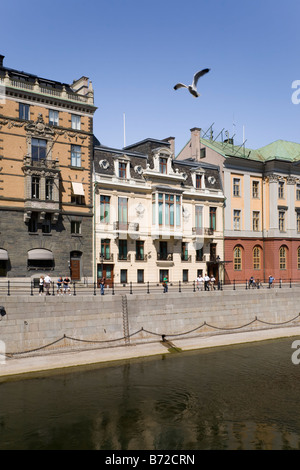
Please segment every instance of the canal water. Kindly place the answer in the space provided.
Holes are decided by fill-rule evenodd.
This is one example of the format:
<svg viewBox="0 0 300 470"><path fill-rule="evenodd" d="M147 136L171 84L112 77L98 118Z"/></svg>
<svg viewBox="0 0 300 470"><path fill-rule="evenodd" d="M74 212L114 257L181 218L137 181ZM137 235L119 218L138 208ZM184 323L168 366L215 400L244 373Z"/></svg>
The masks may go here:
<svg viewBox="0 0 300 470"><path fill-rule="evenodd" d="M19 380L0 380L0 449L68 449L141 450L262 449L300 449L300 365L292 363L292 342L298 338L284 339L189 352L179 352L146 359L132 360L117 364L92 367Z"/></svg>

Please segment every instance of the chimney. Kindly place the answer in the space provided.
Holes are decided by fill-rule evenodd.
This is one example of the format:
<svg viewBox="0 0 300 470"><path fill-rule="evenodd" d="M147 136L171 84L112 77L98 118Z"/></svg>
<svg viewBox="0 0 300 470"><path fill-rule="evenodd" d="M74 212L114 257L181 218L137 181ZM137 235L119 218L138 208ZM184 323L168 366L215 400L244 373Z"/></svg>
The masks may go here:
<svg viewBox="0 0 300 470"><path fill-rule="evenodd" d="M163 139L163 141L168 142L170 145L170 149L172 153L172 154L175 158L175 137L170 137Z"/></svg>
<svg viewBox="0 0 300 470"><path fill-rule="evenodd" d="M0 56L0 68L3 68L3 63L5 56L1 55Z"/></svg>
<svg viewBox="0 0 300 470"><path fill-rule="evenodd" d="M199 160L200 158L200 138L201 128L195 128L197 127L190 129L191 133L191 157L195 159L195 160Z"/></svg>

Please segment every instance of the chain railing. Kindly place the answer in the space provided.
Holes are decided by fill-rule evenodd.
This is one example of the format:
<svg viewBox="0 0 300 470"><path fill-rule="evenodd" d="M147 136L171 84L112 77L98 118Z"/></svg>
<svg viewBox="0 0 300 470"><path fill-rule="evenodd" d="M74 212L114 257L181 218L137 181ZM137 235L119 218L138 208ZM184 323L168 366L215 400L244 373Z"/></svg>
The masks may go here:
<svg viewBox="0 0 300 470"><path fill-rule="evenodd" d="M166 290L161 282L147 282L139 283L135 282L121 283L112 283L104 287L104 295L148 294L165 294L178 292L179 293L197 292L205 294L208 291L241 290L271 289L275 288L284 289L300 288L300 280L286 279L281 279L274 281L271 286L268 282L253 283L248 278L244 282L238 281L226 282L220 281L216 282L212 286L209 282L208 285L200 284L195 281L186 282L180 281L169 282ZM0 279L0 296L7 296L26 295L35 296L39 295L43 296L47 295L52 296L65 296L70 295L75 296L86 295L101 296L101 290L96 282L71 282L68 289L61 288L57 288L56 282L52 282L47 294L45 287L43 293L39 293L39 285L37 280L20 281L12 279Z"/></svg>

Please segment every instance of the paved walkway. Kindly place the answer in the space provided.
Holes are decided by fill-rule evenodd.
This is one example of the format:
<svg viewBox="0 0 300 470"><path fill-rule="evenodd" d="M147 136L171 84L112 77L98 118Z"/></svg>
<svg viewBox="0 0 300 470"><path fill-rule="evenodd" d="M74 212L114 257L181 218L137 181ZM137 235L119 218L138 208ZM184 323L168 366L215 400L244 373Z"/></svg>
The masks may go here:
<svg viewBox="0 0 300 470"><path fill-rule="evenodd" d="M165 343L159 342L147 343L135 345L122 346L111 348L69 352L53 352L53 354L41 355L33 357L18 357L6 359L5 363L0 365L0 377L5 377L31 373L39 373L45 371L55 370L73 367L118 361L135 358L140 358L171 353L167 350L170 345L168 341ZM207 348L260 341L286 337L300 337L300 326L291 327L258 330L254 331L215 335L181 339L177 339L170 344L184 351L196 350Z"/></svg>

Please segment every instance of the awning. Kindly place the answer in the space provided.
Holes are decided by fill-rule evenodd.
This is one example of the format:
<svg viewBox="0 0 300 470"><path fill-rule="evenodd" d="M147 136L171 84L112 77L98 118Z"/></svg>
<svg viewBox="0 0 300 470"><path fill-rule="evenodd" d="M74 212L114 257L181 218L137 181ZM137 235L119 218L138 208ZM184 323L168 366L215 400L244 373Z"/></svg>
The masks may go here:
<svg viewBox="0 0 300 470"><path fill-rule="evenodd" d="M53 260L54 258L53 254L51 251L43 249L34 249L29 251L28 252L28 259L31 260Z"/></svg>
<svg viewBox="0 0 300 470"><path fill-rule="evenodd" d="M74 195L79 195L84 196L84 191L83 184L81 183L76 182L72 182L72 190Z"/></svg>
<svg viewBox="0 0 300 470"><path fill-rule="evenodd" d="M3 261L7 261L8 259L8 252L6 250L2 249L0 249L0 260Z"/></svg>

